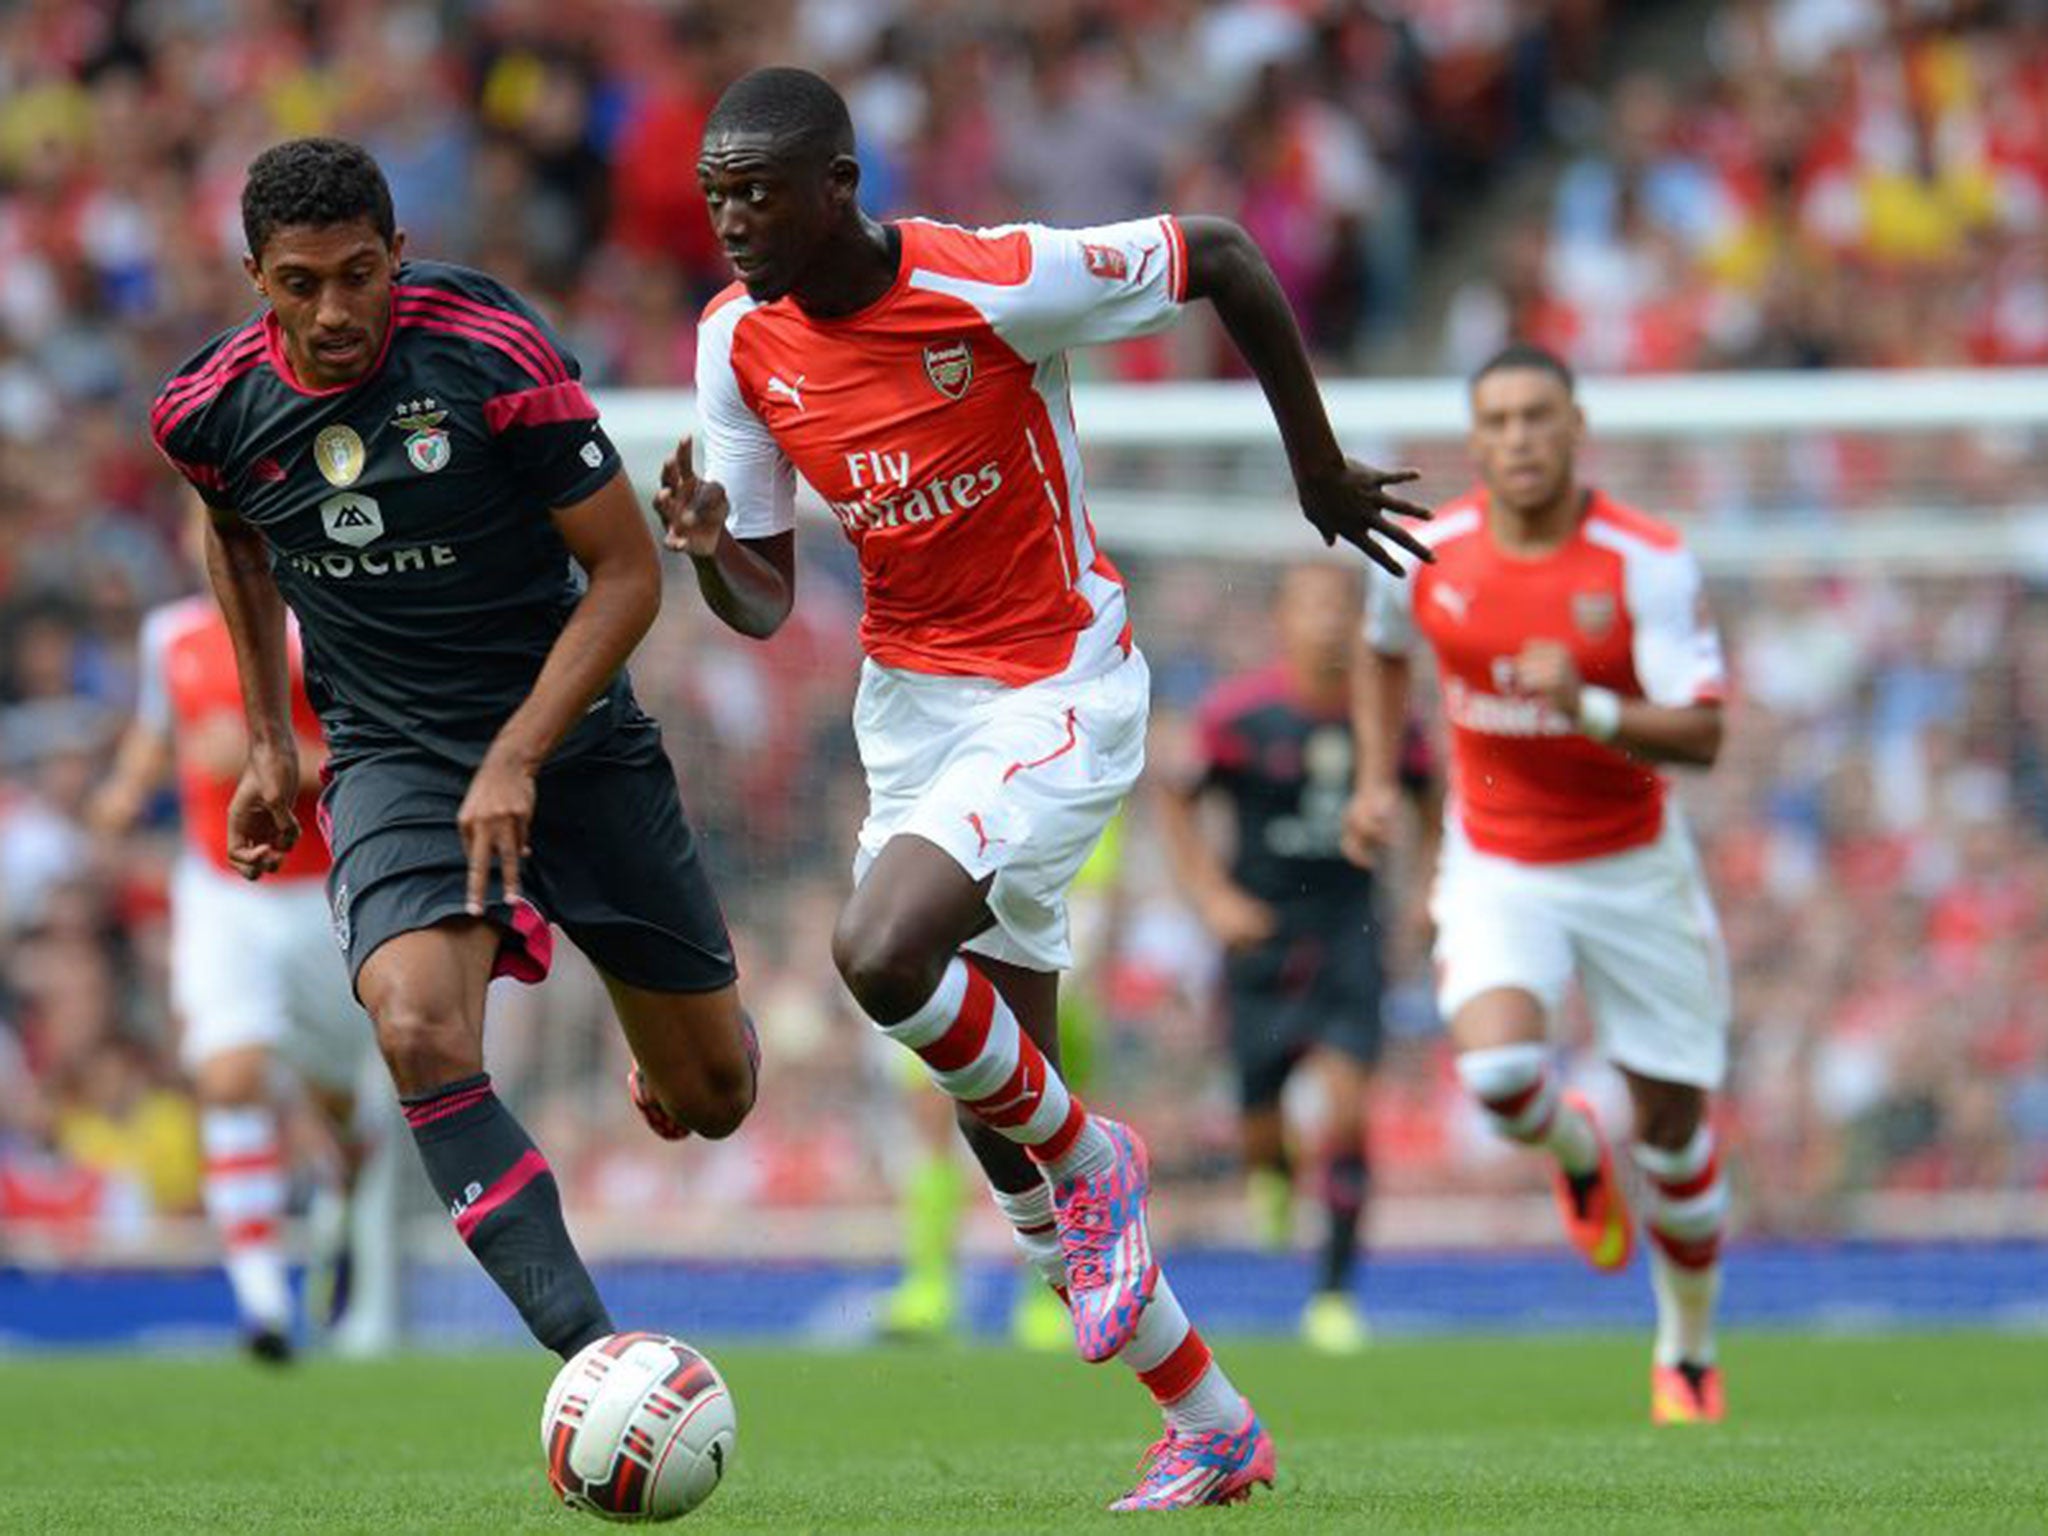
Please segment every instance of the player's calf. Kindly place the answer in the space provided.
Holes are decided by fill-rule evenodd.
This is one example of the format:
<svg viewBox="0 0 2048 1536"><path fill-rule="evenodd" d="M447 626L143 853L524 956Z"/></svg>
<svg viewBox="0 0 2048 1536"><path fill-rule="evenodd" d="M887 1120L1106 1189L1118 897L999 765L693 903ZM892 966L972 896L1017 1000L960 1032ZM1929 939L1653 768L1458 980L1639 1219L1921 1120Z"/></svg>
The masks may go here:
<svg viewBox="0 0 2048 1536"><path fill-rule="evenodd" d="M1499 1134L1510 1140L1551 1151L1558 1164L1555 1182L1558 1207L1571 1243L1592 1266L1608 1273L1625 1268L1633 1250L1633 1227L1610 1149L1585 1099L1559 1086L1545 1046L1532 1042L1464 1052L1457 1059L1458 1073Z"/></svg>
<svg viewBox="0 0 2048 1536"><path fill-rule="evenodd" d="M908 1016L880 1025L886 1035L913 1051L924 1063L933 1081L984 1125L1020 1146L1056 1180L1109 1164L1114 1156L1106 1135L1090 1123L1085 1111L981 968L956 957L944 967L931 993Z"/></svg>
<svg viewBox="0 0 2048 1536"><path fill-rule="evenodd" d="M1339 1140L1328 1150L1322 1165L1321 1192L1326 1221L1326 1232L1318 1264L1316 1291L1324 1295L1349 1293L1358 1261L1361 1229L1370 1183L1370 1168L1361 1134Z"/></svg>
<svg viewBox="0 0 2048 1536"><path fill-rule="evenodd" d="M883 1031L921 1057L936 1084L986 1125L1021 1147L1051 1180L1080 1351L1089 1360L1107 1360L1127 1343L1157 1279L1146 1227L1147 1176L1142 1145L1127 1128L1088 1115L982 969L956 957L946 968L935 990L922 1006Z"/></svg>
<svg viewBox="0 0 2048 1536"><path fill-rule="evenodd" d="M1647 1181L1646 1224L1655 1249L1680 1270L1699 1272L1717 1267L1730 1198L1712 1128L1702 1124L1683 1145L1673 1150L1639 1143L1632 1152Z"/></svg>
<svg viewBox="0 0 2048 1536"><path fill-rule="evenodd" d="M1252 1411L1188 1317L1165 1277L1156 1274L1152 1293L1129 1338L1116 1356L1150 1393L1165 1420L1166 1432L1141 1458L1140 1485L1112 1508L1164 1508L1186 1503L1232 1502L1255 1482L1272 1480L1272 1444L1262 1431L1244 1442L1233 1438ZM1020 1251L1062 1303L1069 1300L1066 1248L1060 1237L1051 1188L1042 1183L1021 1191L993 1190L995 1203L1009 1223ZM1183 1477L1221 1444L1227 1452L1221 1475ZM1160 1475L1162 1461L1180 1466L1180 1473Z"/></svg>
<svg viewBox="0 0 2048 1536"><path fill-rule="evenodd" d="M597 1337L614 1331L612 1322L566 1230L558 1187L548 1162L496 1096L488 1074L477 1073L400 1100L429 1177L462 1238L541 1343L566 1358Z"/></svg>
<svg viewBox="0 0 2048 1536"><path fill-rule="evenodd" d="M1699 1413L1683 1416L1683 1422L1720 1417L1720 1387L1715 1365L1714 1325L1722 1278L1720 1256L1730 1196L1711 1127L1701 1122L1677 1148L1638 1144L1632 1153L1645 1178L1645 1223L1651 1245L1652 1281L1657 1303L1656 1379L1653 1383L1653 1413L1660 1422L1678 1421L1677 1408L1686 1398L1685 1386ZM1711 1391L1701 1383L1711 1376Z"/></svg>
<svg viewBox="0 0 2048 1536"><path fill-rule="evenodd" d="M716 1141L735 1133L750 1112L757 1098L761 1053L757 1031L751 1017L740 1014L739 1030L743 1051L739 1061L726 1056L693 1055L668 1061L659 1076L652 1066L636 1061L629 1071L627 1084L629 1099L655 1134L666 1140L682 1140L694 1134Z"/></svg>
<svg viewBox="0 0 2048 1536"><path fill-rule="evenodd" d="M199 1118L204 1156L204 1204L224 1246L224 1264L252 1352L262 1360L288 1358L292 1308L281 1232L287 1204L287 1172L277 1115L267 1103L207 1104Z"/></svg>
<svg viewBox="0 0 2048 1536"><path fill-rule="evenodd" d="M1596 1129L1576 1107L1567 1103L1551 1062L1551 1051L1542 1043L1528 1042L1459 1053L1456 1065L1462 1083L1478 1103L1496 1133L1509 1140L1551 1151L1569 1174L1591 1174L1599 1160Z"/></svg>
<svg viewBox="0 0 2048 1536"><path fill-rule="evenodd" d="M1065 1251L1078 1342L1086 1358L1107 1359L1127 1342L1151 1294L1156 1272L1145 1231L1143 1151L1120 1129L1091 1119L985 971L954 952L985 918L984 893L944 852L911 839L892 842L843 909L833 937L834 961L853 995L882 1031L922 1059L934 1083L988 1128L1024 1149L1054 1185L1057 1223Z"/></svg>

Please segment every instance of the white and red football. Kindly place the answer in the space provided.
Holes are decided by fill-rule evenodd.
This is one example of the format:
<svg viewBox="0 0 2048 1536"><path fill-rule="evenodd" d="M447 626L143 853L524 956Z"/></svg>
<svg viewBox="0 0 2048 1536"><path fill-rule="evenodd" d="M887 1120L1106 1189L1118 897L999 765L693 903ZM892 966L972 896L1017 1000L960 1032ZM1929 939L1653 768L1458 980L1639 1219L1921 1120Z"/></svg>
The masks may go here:
<svg viewBox="0 0 2048 1536"><path fill-rule="evenodd" d="M727 1472L735 1443L736 1419L730 1392L710 1360L683 1341L652 1331L611 1334L586 1346L560 1369L545 1399L540 1432L550 1485L568 1507L616 1521L662 1521L684 1515L707 1499Z"/></svg>

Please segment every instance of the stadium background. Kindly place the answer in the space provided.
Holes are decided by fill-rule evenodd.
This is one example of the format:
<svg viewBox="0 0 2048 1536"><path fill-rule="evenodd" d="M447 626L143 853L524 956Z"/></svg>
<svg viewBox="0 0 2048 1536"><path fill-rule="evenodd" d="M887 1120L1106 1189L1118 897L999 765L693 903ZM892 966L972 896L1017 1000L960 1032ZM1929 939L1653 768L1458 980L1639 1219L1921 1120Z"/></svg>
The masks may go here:
<svg viewBox="0 0 2048 1536"><path fill-rule="evenodd" d="M801 60L831 73L855 109L871 205L977 223L1027 216L1075 224L1164 207L1235 215L1272 255L1327 376L1455 375L1512 333L1554 343L1591 375L1796 368L1795 397L1827 401L1856 368L2014 369L2048 362L2048 13L2034 4L1853 0L1085 4L776 0L715 4L30 0L0 9L0 1267L0 1336L228 1327L225 1293L200 1266L196 1146L164 1001L165 878L177 838L168 799L134 838L96 841L79 818L131 699L138 615L194 583L174 552L181 501L141 427L153 386L199 339L249 309L235 201L248 157L278 136L330 131L366 142L389 172L412 251L484 265L546 306L599 386L638 422L658 403L617 394L688 384L695 308L725 281L694 187L693 144L718 85L755 62ZM1726 1118L1741 1202L1734 1308L2030 1312L2047 1305L2048 1126L2048 616L2027 517L2044 505L2043 408L1979 428L1949 394L1948 425L1635 435L1603 451L1602 478L1712 543L1715 604L1741 683L1729 755L1690 789L1736 960L1739 1041ZM860 1283L837 1263L887 1255L902 1125L893 1077L831 977L825 944L861 798L847 730L858 590L844 545L811 527L799 618L767 647L725 635L680 584L634 668L711 844L768 1054L767 1094L739 1139L675 1151L649 1139L621 1097L622 1048L585 976L496 1004L492 1064L561 1173L576 1226L632 1298L671 1284L651 1257L754 1255L738 1326L858 1327ZM1306 1278L1242 1256L1230 1092L1204 985L1214 957L1168 884L1138 808L1096 907L1097 955L1081 984L1098 1016L1097 1091L1144 1125L1173 1193L1161 1213L1177 1243L1225 1250L1181 1286L1244 1327L1284 1321ZM1411 1255L1371 1270L1367 1298L1382 1317L1451 1297L1467 1315L1583 1320L1581 1292L1546 1257L1475 1268L1448 1253L1548 1240L1537 1168L1495 1150L1460 1100L1424 991L1415 929L1394 920L1396 1048L1376 1102L1377 1240ZM1164 750L1201 687L1262 654L1271 563L1309 549L1270 456L1199 443L1098 454L1099 526L1130 574ZM1089 377L1137 386L1229 376L1220 337L1200 318L1168 337L1089 357ZM482 1287L416 1186L419 1332L460 1332ZM1426 464L1434 499L1462 489L1454 443L1421 431L1351 446ZM1150 499L1150 533L1126 537L1113 508Z"/></svg>

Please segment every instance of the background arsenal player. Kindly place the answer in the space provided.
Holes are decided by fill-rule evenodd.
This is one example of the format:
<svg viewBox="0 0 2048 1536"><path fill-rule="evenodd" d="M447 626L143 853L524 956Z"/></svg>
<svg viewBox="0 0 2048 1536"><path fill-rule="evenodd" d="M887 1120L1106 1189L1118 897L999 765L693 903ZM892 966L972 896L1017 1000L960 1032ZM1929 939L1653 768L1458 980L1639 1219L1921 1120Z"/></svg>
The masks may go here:
<svg viewBox="0 0 2048 1536"><path fill-rule="evenodd" d="M1729 1009L1725 955L1691 841L1656 764L1711 765L1721 747L1723 663L1694 560L1671 527L1581 484L1575 462L1586 431L1569 368L1548 351L1515 345L1483 365L1471 383L1471 448L1482 486L1444 509L1423 536L1436 558L1410 581L1376 581L1356 691L1360 779L1346 822L1350 851L1363 860L1385 836L1398 798L1397 755L1410 698L1409 654L1418 636L1434 650L1452 744L1452 787L1433 902L1441 1011L1451 1024L1461 1078L1505 1138L1546 1149L1557 1159L1560 1205L1577 1247L1600 1270L1622 1269L1632 1250L1632 1226L1606 1142L1587 1102L1556 1084L1546 1031L1574 975L1587 998L1602 1052L1622 1071L1635 1107L1634 1157L1644 1173L1658 1315L1651 1408L1657 1422L1719 1420L1723 1405L1712 1332L1727 1193L1705 1108L1725 1071Z"/></svg>
<svg viewBox="0 0 2048 1536"><path fill-rule="evenodd" d="M249 747L231 638L212 598L199 594L154 609L141 626L137 713L122 737L112 771L89 806L95 830L116 836L134 825L169 771L175 769L183 844L171 884L171 989L183 1060L199 1099L206 1211L220 1238L247 1345L259 1360L288 1359L294 1330L283 1231L291 1171L281 1119L279 1064L290 1066L334 1135L336 1162L326 1173L346 1188L365 1153L353 1132L355 1091L372 1056L372 1036L334 947L323 881L329 867L328 846L313 828L316 778L326 744L304 695L300 650L290 646L291 716L306 784L296 809L308 831L262 887L249 885L228 863L228 811ZM322 1202L317 1256L333 1278L319 1322L337 1323L348 1216L338 1200ZM391 1319L359 1312L351 1334L360 1350L390 1343ZM391 1234L366 1229L391 1222L389 1179L378 1181L385 1205L362 1226L389 1266ZM376 1289L389 1309L392 1276Z"/></svg>
<svg viewBox="0 0 2048 1536"><path fill-rule="evenodd" d="M863 213L848 112L828 83L800 69L767 69L742 78L721 97L706 127L698 169L717 234L742 278L709 306L699 331L698 407L706 442L706 479L694 478L688 439L665 468L657 506L714 611L743 633L772 633L793 603L793 478L799 472L825 498L861 555L866 659L854 720L871 802L833 952L849 989L882 1030L917 1053L962 1108L962 1122L1024 1250L1069 1298L1083 1357L1124 1359L1164 1405L1168 1428L1123 1508L1227 1502L1272 1477L1272 1442L1189 1325L1149 1252L1145 1149L1128 1127L1084 1113L1056 1070L1057 974L1068 965L1065 890L1142 767L1149 675L1131 639L1121 579L1093 539L1067 391L1066 349L1162 329L1193 299L1209 299L1273 402L1304 513L1328 541L1341 537L1394 569L1380 538L1421 550L1387 515L1421 512L1387 493L1394 476L1346 459L1335 441L1283 292L1256 246L1228 221L1156 217L1076 232L1024 225L976 232L915 220L884 226Z"/></svg>

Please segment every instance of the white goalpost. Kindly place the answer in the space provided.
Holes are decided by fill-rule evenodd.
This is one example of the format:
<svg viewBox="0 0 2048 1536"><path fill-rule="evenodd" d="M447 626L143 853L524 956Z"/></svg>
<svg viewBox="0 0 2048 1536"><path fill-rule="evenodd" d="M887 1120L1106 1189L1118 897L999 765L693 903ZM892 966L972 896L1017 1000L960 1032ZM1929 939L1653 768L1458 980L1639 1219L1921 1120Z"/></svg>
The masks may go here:
<svg viewBox="0 0 2048 1536"><path fill-rule="evenodd" d="M1771 569L1893 568L1903 573L2039 573L2048 562L2048 370L1924 370L1685 375L1587 379L1579 390L1596 446L1594 467L1627 465L1645 507L1684 524L1706 568L1719 575ZM1090 509L1111 552L1204 554L1254 560L1286 559L1300 552L1280 536L1290 511L1271 416L1255 383L1075 386L1075 411L1091 473ZM1348 451L1384 467L1412 463L1439 473L1433 489L1460 489L1456 464L1465 428L1463 384L1449 378L1333 382L1324 389L1333 425ZM1853 530L1829 525L1823 458L1853 445L1900 444L1932 453L1943 441L1959 443L1972 465L2011 463L2010 499L1985 501L1983 484L1971 483L1962 501L1946 501L1923 477L1894 488L1857 486ZM602 416L638 482L651 488L659 463L696 418L690 391L601 393ZM1769 456L1774 447L1788 457L1793 493L1766 507L1745 496L1740 469L1712 463L1717 456ZM1199 479L1173 460L1192 457L1223 472ZM1658 495L1658 467L1675 483ZM1968 538L1954 525L1967 514Z"/></svg>

